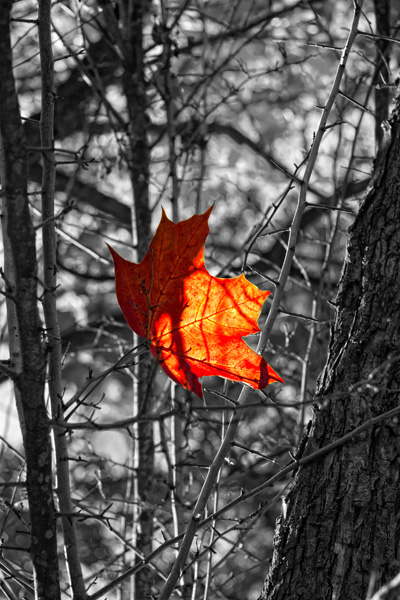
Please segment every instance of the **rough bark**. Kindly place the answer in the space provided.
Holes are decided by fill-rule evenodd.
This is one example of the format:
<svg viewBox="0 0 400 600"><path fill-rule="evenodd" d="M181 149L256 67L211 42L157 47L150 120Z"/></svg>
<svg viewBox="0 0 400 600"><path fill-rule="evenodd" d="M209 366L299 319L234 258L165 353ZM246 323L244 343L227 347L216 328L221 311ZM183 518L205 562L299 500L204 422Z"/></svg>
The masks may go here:
<svg viewBox="0 0 400 600"><path fill-rule="evenodd" d="M299 469L293 488L288 496L286 518L281 518L276 532L272 563L260 600L296 600L312 598L316 600L356 600L365 599L372 574L375 578L375 590L391 579L399 572L399 504L400 431L395 417L365 432L353 441L317 462ZM400 386L400 223L400 138L399 99L391 121L391 133L379 154L372 183L351 229L348 250L337 301L337 315L327 363L318 386L312 432L305 451L307 455L339 438L365 421L397 406Z"/></svg>
<svg viewBox="0 0 400 600"><path fill-rule="evenodd" d="M12 69L11 46L9 24L12 0L0 1L0 130L4 154L2 173L3 211L3 230L8 240L5 249L11 251L7 263L11 267L10 279L5 272L7 299L15 305L16 329L8 331L10 336L20 333L18 337L19 350L18 371L15 379L23 420L22 429L26 460L26 478L31 524L30 550L33 564L36 598L43 600L57 600L60 596L56 532L56 516L52 492L50 428L44 400L45 354L41 338L41 326L37 303L37 268L34 230L31 219L27 193L27 156L25 139L20 116Z"/></svg>

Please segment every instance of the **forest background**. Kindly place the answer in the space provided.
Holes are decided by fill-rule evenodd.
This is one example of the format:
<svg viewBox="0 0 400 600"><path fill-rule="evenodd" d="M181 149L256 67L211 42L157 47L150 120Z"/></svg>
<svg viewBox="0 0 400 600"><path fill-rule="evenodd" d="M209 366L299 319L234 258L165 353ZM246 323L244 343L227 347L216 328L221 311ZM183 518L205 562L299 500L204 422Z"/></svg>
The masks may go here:
<svg viewBox="0 0 400 600"><path fill-rule="evenodd" d="M300 186L327 98L335 99L310 179L295 251L264 357L286 381L250 394L237 433L212 490L204 517L208 517L240 495L250 492L284 467L297 453L311 415L315 386L326 360L338 286L350 228L371 178L374 157L383 139L398 72L399 46L383 38L398 38L399 4L365 2L341 84L332 97L332 85L353 16L353 2L219 1L154 2L58 1L51 4L49 27L54 66L52 92L44 95L54 108L54 144L46 145L40 121L43 104L44 42L39 40L37 6L28 0L13 3L10 22L14 73L29 162L29 203L36 234L40 316L46 292L56 297L60 337L43 328L43 339L57 338L61 357L64 453L60 461L69 465L73 519L58 506L60 515L75 521L84 586L99 598L157 597L177 557L176 544L166 543L183 533L210 466L220 446L242 386L219 379L205 379L203 401L176 386L146 357L146 350L127 327L116 300L113 268L105 241L131 260L141 261L164 208L173 221L183 220L214 205L205 252L207 269L218 278L242 274L273 295L285 259ZM271 554L275 522L293 480L290 473L269 490L248 497L212 519L197 533L188 562L172 597L255 600L260 594ZM0 540L0 598L30 597L32 566L28 551L29 516L25 486L25 456L12 383L8 377L9 341L5 295L1 307L1 346L3 370L0 395ZM46 244L42 245L43 222L55 227L56 291L46 281ZM55 216L46 216L41 202L47 161L55 165ZM71 597L63 548L59 540L59 558L63 598ZM149 566L113 585L117 577L153 552ZM271 306L268 301L258 323L263 327ZM255 349L258 337L246 339Z"/></svg>

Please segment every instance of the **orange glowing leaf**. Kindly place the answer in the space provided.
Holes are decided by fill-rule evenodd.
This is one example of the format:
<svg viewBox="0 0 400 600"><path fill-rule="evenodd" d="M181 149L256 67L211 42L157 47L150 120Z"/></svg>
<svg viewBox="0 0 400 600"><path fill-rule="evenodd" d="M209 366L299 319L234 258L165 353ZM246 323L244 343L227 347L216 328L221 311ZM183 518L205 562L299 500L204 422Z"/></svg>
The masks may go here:
<svg viewBox="0 0 400 600"><path fill-rule="evenodd" d="M212 207L201 215L197 215L176 224L169 220L164 211L159 225L146 255L140 264L133 263L121 257L116 251L109 247L115 264L116 292L120 307L131 329L146 340L152 353L170 378L202 398L202 388L199 377L215 375L247 384L257 389L262 388L275 381L283 381L264 360L243 341L242 336L260 332L257 321L263 304L270 292L260 290L242 275L228 279L216 278L209 274L204 265L204 243L209 232L208 221Z"/></svg>

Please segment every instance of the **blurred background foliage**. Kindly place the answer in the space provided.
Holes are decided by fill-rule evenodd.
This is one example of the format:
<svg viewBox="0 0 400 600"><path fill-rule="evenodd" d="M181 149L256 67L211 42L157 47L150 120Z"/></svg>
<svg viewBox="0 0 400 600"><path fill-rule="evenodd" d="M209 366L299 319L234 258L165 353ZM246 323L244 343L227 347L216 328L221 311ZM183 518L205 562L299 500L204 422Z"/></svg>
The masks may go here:
<svg viewBox="0 0 400 600"><path fill-rule="evenodd" d="M335 72L352 15L351 0L295 2L284 0L159 0L144 6L143 21L148 137L151 150L149 188L153 231L159 222L162 206L172 218L171 198L177 193L180 220L214 205L205 252L207 267L214 276L230 277L243 273L261 288L273 290L282 263L304 163ZM121 81L125 69L115 23L122 19L120 5L101 0L56 0L53 5L53 47L56 74L55 127L59 287L58 306L65 354L63 367L64 399L70 421L89 425L68 432L74 505L79 512L78 527L84 572L91 593L118 575L132 559L132 506L131 427L118 427L100 430L94 426L132 417L132 374L112 366L132 347L132 336L116 303L113 268L104 242L110 243L127 258L132 258L131 180L127 165L127 102ZM366 2L359 34L314 172L295 260L266 358L286 382L272 385L263 393L253 392L236 440L209 504L209 513L263 482L295 455L309 417L317 378L325 362L337 288L346 246L347 232L369 180L375 152L374 83L392 84L399 60L398 46L393 46L390 62L385 64L387 81L377 72L374 3ZM180 389L171 401L170 381L156 368L156 383L148 416L154 424L155 470L150 474L155 524L153 549L185 527L205 474L218 448L233 405L214 392L237 399L241 385L207 378L203 402ZM200 532L176 597L241 600L258 598L271 552L274 525L288 481L230 510ZM0 395L0 534L4 557L29 578L27 507L24 486L24 462L11 385L3 380ZM38 123L40 116L40 73L35 2L22 0L14 3L12 24L15 74L30 154L30 195L36 225L40 223L41 156ZM153 560L148 575L155 598L175 556L173 546ZM3 302L1 316L3 358L7 358L6 314ZM398 25L398 6L393 9L391 36ZM114 590L107 598L125 598L123 588ZM109 368L109 374L88 387L88 382ZM268 310L268 301L259 322L261 328Z"/></svg>

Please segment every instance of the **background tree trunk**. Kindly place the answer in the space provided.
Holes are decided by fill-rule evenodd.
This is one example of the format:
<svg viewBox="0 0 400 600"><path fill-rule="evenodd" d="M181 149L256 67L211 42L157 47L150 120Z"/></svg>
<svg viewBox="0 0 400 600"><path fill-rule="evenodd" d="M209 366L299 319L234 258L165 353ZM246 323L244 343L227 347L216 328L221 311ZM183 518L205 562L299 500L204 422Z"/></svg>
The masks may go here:
<svg viewBox="0 0 400 600"><path fill-rule="evenodd" d="M272 564L261 596L261 600L299 599L312 598L316 600L359 600L366 597L369 586L372 592L399 572L399 454L400 436L398 417L394 417L363 433L352 442L310 465L299 469L294 486L287 499L287 519L282 517L276 532ZM391 128L377 158L373 180L351 230L347 256L337 299L337 316L328 359L317 390L312 432L305 451L306 455L339 438L365 421L397 406L400 386L400 209L400 136L399 103L398 99L391 122Z"/></svg>
<svg viewBox="0 0 400 600"><path fill-rule="evenodd" d="M123 12L121 19L124 54L124 68L122 80L129 115L128 132L129 145L126 158L129 169L133 193L131 213L134 253L133 260L138 263L143 260L151 240L151 214L149 203L150 152L148 139L149 121L147 114L148 106L146 91L145 66L145 51L143 41L143 33L144 21L148 7L146 0L136 0L129 2L124 1L119 5ZM154 464L153 422L142 421L133 426L133 471L132 494L129 500L133 502L133 532L132 541L141 556L148 555L152 551L154 504L152 496ZM154 369L154 362L150 353L134 367L133 414L146 414L150 408ZM137 599L150 595L152 580L150 569L146 568L135 575L130 596ZM135 333L133 346L140 345L140 340Z"/></svg>
<svg viewBox="0 0 400 600"><path fill-rule="evenodd" d="M2 203L2 218L5 258L5 273L8 327L9 335L13 340L10 344L10 365L14 372L14 378L26 459L26 484L30 515L30 534L29 545L33 568L35 591L35 597L44 600L56 600L60 598L56 528L56 513L53 500L50 426L45 405L44 392L46 361L37 301L37 265L34 230L28 200L27 155L26 141L21 121L12 67L10 31L10 14L12 1L0 2L0 135L2 142L2 159L1 180L3 196Z"/></svg>

